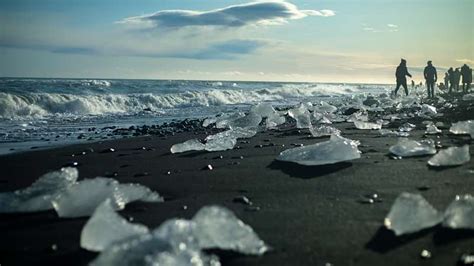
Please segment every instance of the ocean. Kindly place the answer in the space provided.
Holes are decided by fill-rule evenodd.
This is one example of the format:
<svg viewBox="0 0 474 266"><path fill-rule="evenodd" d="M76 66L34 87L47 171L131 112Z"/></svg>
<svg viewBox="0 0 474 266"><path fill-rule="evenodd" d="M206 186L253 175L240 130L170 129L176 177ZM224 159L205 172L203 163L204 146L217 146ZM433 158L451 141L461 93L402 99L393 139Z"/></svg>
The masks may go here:
<svg viewBox="0 0 474 266"><path fill-rule="evenodd" d="M72 79L71 79L0 78L0 154L29 150L33 147L45 148L81 142L117 137L109 134L113 127L124 127L161 124L166 122L188 118L202 118L237 111L246 111L253 105L260 102L269 102L276 106L291 106L301 102L336 101L342 97L352 97L362 94L376 94L389 92L392 85L301 83L221 81L159 80ZM101 128L100 134L90 128Z"/></svg>

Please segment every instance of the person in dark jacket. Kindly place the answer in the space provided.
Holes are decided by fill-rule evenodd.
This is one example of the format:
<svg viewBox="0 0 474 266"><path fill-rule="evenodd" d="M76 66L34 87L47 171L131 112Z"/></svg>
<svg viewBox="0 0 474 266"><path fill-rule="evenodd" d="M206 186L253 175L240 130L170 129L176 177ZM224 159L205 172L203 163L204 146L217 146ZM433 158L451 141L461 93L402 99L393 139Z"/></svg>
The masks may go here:
<svg viewBox="0 0 474 266"><path fill-rule="evenodd" d="M432 65L432 61L428 61L427 64L427 65L424 70L424 77L426 81L426 83L428 94L428 98L434 98L434 87L437 80L437 73L436 68Z"/></svg>
<svg viewBox="0 0 474 266"><path fill-rule="evenodd" d="M461 68L462 84L462 88L464 93L465 93L469 92L470 88L470 84L472 83L472 69L468 66L465 63Z"/></svg>
<svg viewBox="0 0 474 266"><path fill-rule="evenodd" d="M454 72L454 87L458 93L459 90L459 85L461 77L461 73L459 68L456 68Z"/></svg>
<svg viewBox="0 0 474 266"><path fill-rule="evenodd" d="M455 77L454 70L451 66L451 69L450 67L448 71L449 77L449 82L450 86L449 87L449 93L452 93L453 88L455 88Z"/></svg>
<svg viewBox="0 0 474 266"><path fill-rule="evenodd" d="M400 86L404 86L403 87L405 91L407 97L408 96L408 92L406 76L412 77L412 75L408 72L405 59L401 59L401 62L397 68L395 73L397 85L396 86L396 90L395 88L394 95L396 96Z"/></svg>

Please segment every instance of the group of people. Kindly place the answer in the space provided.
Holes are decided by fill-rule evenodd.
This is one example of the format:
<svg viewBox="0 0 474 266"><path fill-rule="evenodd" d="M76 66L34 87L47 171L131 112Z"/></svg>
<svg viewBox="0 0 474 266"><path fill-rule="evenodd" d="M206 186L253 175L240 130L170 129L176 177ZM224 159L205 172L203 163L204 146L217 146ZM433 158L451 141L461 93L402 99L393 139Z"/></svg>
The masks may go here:
<svg viewBox="0 0 474 266"><path fill-rule="evenodd" d="M459 92L459 83L462 77L462 90L464 93L468 93L470 89L470 85L472 82L472 69L465 64L461 68L457 68L455 70L451 67L445 75L444 79L444 83L440 83L439 89L444 90L449 89L449 93L452 93L453 89ZM438 79L437 72L436 68L434 67L431 60L427 62L427 65L424 69L424 76L426 83L428 98L434 98L435 94L435 86ZM397 68L395 73L396 79L396 87L394 93L395 97L400 87L403 87L406 95L408 96L407 80L406 78L407 76L411 78L412 76L408 71L405 59L401 59L401 62ZM412 81L412 85L414 85L414 81Z"/></svg>

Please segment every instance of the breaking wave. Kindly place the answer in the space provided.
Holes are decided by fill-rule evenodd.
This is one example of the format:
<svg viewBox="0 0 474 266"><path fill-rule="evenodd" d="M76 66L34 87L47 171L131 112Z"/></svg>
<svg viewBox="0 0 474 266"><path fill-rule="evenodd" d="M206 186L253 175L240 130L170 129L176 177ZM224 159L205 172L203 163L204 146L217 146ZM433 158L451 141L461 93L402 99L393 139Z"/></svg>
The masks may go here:
<svg viewBox="0 0 474 266"><path fill-rule="evenodd" d="M82 94L37 92L17 93L0 92L0 118L8 119L46 117L46 116L66 114L83 115L124 114L132 114L148 110L161 112L166 109L177 108L242 104L248 104L265 101L277 101L283 103L289 100L318 96L348 94L360 91L357 86L337 85L293 84L288 84L275 88L243 89L233 88L225 89L215 88L214 86L222 86L221 82L205 90L192 90L170 93L132 93L107 94L103 93ZM91 80L91 84L101 82L101 86L110 86L110 82Z"/></svg>

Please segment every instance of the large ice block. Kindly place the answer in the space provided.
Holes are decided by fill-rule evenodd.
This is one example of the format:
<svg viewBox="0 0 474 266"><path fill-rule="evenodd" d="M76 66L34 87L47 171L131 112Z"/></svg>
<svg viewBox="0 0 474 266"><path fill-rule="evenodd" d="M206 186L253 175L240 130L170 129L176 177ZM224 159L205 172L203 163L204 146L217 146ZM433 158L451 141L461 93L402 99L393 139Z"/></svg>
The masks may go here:
<svg viewBox="0 0 474 266"><path fill-rule="evenodd" d="M449 205L444 214L443 226L454 229L474 229L474 197L468 194L461 196L457 196L455 200Z"/></svg>
<svg viewBox="0 0 474 266"><path fill-rule="evenodd" d="M195 234L201 248L205 249L214 248L236 251L244 254L261 255L267 251L268 251L268 247L257 235L252 228L244 223L239 219L228 209L217 206L207 206L200 209L195 215L192 220L196 223L196 227Z"/></svg>
<svg viewBox="0 0 474 266"><path fill-rule="evenodd" d="M461 165L470 161L469 145L465 145L461 147L450 147L446 149L440 151L429 160L428 163L431 166L437 167Z"/></svg>
<svg viewBox="0 0 474 266"><path fill-rule="evenodd" d="M465 121L461 121L453 124L452 125L450 129L450 132L454 134L467 134L471 136L471 138L474 138L474 120L469 120Z"/></svg>
<svg viewBox="0 0 474 266"><path fill-rule="evenodd" d="M231 121L229 121L228 126L230 129L241 128L257 128L262 120L262 116L253 112L249 112L248 114L243 117L241 117Z"/></svg>
<svg viewBox="0 0 474 266"><path fill-rule="evenodd" d="M204 150L206 146L197 139L190 139L192 140L188 140L182 143L174 144L171 148L171 153L180 153L188 151L195 151Z"/></svg>
<svg viewBox="0 0 474 266"><path fill-rule="evenodd" d="M341 137L336 135L331 135L330 140L307 146L299 147L286 150L280 153L276 159L282 161L294 162L303 165L318 165L333 164L339 162L357 159L360 158L360 152L357 147L359 142Z"/></svg>
<svg viewBox="0 0 474 266"><path fill-rule="evenodd" d="M423 140L419 142L405 138L399 138L398 142L394 145L389 148L390 152L398 156L404 157L419 156L426 155L435 154L436 152L434 141L430 140Z"/></svg>
<svg viewBox="0 0 474 266"><path fill-rule="evenodd" d="M68 168L63 168L58 171L54 171L43 175L30 186L29 187L12 192L6 192L0 193L0 213L25 212L31 212L48 210L53 208L52 201L54 199L61 193L75 183L78 177L78 171L76 168L66 167Z"/></svg>
<svg viewBox="0 0 474 266"><path fill-rule="evenodd" d="M293 108L289 110L288 111L288 115L291 117L296 120L297 128L309 128L310 122L310 114L306 107L303 105L298 106L300 107Z"/></svg>
<svg viewBox="0 0 474 266"><path fill-rule="evenodd" d="M115 242L126 239L130 237L150 233L147 227L143 225L130 223L115 212L115 211L111 204L110 199L107 199L97 207L93 214L82 229L80 241L80 246L85 249L92 251L101 251L103 250Z"/></svg>
<svg viewBox="0 0 474 266"><path fill-rule="evenodd" d="M397 236L416 232L434 226L442 221L443 216L420 195L404 192L397 197L384 221L386 228L394 231Z"/></svg>
<svg viewBox="0 0 474 266"><path fill-rule="evenodd" d="M57 198L53 200L53 205L59 217L79 217L91 215L99 205L107 199L110 199L111 205L114 209L119 210L124 208L127 203L138 200L157 202L164 201L156 192L152 192L147 188L137 184L132 185L122 184L111 178L98 177L93 179L86 179L74 184L60 194Z"/></svg>

